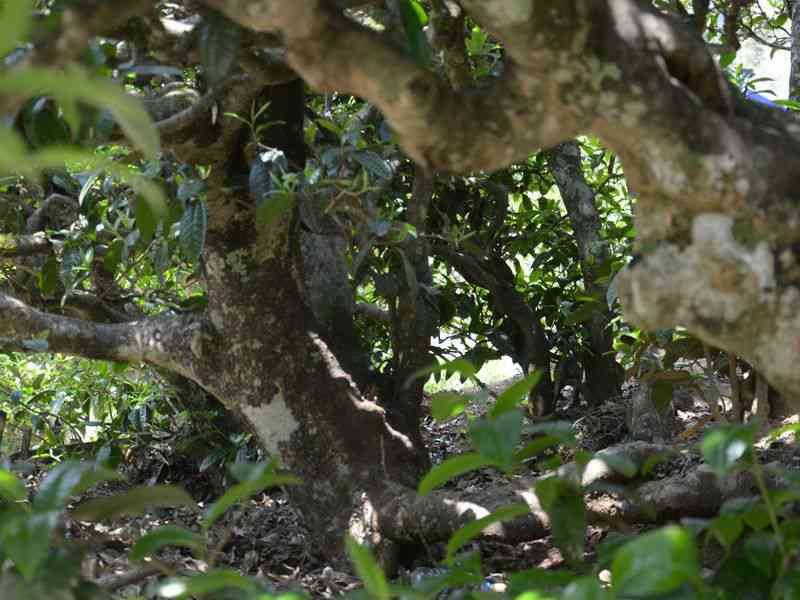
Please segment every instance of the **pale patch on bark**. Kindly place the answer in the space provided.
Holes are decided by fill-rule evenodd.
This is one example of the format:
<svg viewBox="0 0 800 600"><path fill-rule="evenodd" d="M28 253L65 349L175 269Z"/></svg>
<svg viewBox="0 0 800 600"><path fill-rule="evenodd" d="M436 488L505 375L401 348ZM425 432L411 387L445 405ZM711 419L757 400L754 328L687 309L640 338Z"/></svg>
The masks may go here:
<svg viewBox="0 0 800 600"><path fill-rule="evenodd" d="M673 322L692 323L699 317L731 324L745 316L747 312L769 301L775 285L772 257L767 244L763 242L750 249L743 246L734 239L732 231L733 219L727 215L706 213L695 217L692 228L693 243L682 251L672 244L666 244L644 258L647 267L643 269L632 269L622 276L621 284L625 287L625 308L640 322L650 327L661 327Z"/></svg>
<svg viewBox="0 0 800 600"><path fill-rule="evenodd" d="M289 442L293 433L299 428L300 424L295 418L285 401L282 390L272 397L271 402L258 405L241 404L240 408L247 420L253 428L261 443L270 455L280 456L280 445Z"/></svg>

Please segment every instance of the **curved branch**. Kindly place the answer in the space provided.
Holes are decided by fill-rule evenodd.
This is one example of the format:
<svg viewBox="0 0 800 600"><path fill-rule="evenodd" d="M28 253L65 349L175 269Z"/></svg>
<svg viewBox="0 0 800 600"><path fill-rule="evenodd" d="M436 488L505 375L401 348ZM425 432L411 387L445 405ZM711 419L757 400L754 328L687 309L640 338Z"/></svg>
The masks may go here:
<svg viewBox="0 0 800 600"><path fill-rule="evenodd" d="M154 317L126 323L102 324L41 312L6 294L0 294L0 350L7 352L57 352L95 359L119 361L141 361L166 368L196 380L196 363L202 357L204 319L195 315Z"/></svg>
<svg viewBox="0 0 800 600"><path fill-rule="evenodd" d="M562 115L556 120L545 112L549 107L542 99L553 95L533 77L520 78L510 63L504 77L479 90L456 93L433 73L414 62L381 35L354 24L328 3L320 0L263 2L259 0L206 0L206 4L213 6L244 26L266 31L281 30L286 40L289 64L307 81L319 90L350 92L363 97L377 105L400 136L404 150L421 166L456 172L499 168L524 158L540 146L549 146L579 133L588 122L577 114ZM526 119L523 127L516 124L521 117Z"/></svg>

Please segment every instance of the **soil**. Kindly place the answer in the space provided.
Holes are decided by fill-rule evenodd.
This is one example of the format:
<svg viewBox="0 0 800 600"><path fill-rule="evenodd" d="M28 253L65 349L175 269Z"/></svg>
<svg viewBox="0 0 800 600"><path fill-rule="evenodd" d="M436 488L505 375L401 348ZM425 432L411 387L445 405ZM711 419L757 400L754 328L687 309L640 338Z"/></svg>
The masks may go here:
<svg viewBox="0 0 800 600"><path fill-rule="evenodd" d="M184 508L155 510L144 515L99 523L68 521L64 535L85 547L84 575L112 590L116 598L142 597L154 598L154 586L165 569L175 573L203 572L214 566L225 566L262 579L276 591L304 591L316 598L328 598L361 587L354 575L338 571L310 551L303 522L287 500L284 492L279 489L259 494L256 498L229 511L210 531L213 565L195 558L186 550L169 548L159 554L159 563L132 564L126 557L137 537L167 523L198 530L202 512ZM218 470L198 471L198 460L175 454L174 445L166 444L151 444L129 453L123 468L128 482L103 484L76 502L92 497L116 494L137 485L176 484L183 486L204 508L230 484ZM507 573L531 568L560 569L565 563L550 537L513 544L484 539L468 548L480 552L486 578L480 587L484 591L504 591ZM626 440L625 416L631 392L628 388L622 397L591 410L578 405L563 407L559 418L573 422L581 448L594 451ZM470 399L465 414L442 424L429 417L429 405L422 426L433 464L470 449L467 431L469 420L483 414L492 401L486 390L471 390L477 395ZM697 392L690 388L676 393L676 408L681 430L671 442L689 451L680 459L661 464L656 477L672 476L700 458L690 450L710 424L708 407ZM505 476L497 470L485 469L469 473L447 484L450 490L468 497L489 491L505 482ZM441 548L423 548L400 569L400 580L414 584L438 572L435 557L441 554ZM797 466L800 460L791 439L760 446L761 459ZM588 562L595 558L597 546L609 533L605 528L589 527L585 557ZM28 476L28 484L35 490L43 471L37 471ZM540 475L541 461L527 464L531 475ZM561 462L569 461L573 452L559 451ZM496 393L512 382L503 382L487 391ZM771 422L770 427L779 427L784 422Z"/></svg>

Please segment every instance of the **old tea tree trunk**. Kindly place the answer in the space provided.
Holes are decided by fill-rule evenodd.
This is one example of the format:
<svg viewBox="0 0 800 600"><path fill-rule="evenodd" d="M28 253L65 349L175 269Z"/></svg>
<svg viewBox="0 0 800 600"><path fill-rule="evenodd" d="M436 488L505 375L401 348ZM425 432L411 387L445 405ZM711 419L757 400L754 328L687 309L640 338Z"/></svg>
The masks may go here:
<svg viewBox="0 0 800 600"><path fill-rule="evenodd" d="M0 349L7 351L54 351L107 360L142 361L172 370L202 385L250 428L270 455L279 457L285 468L303 481L289 490L294 504L303 514L317 550L330 557L340 557L345 532L381 550L392 547L381 535L374 507L384 505L379 496L399 486L410 493L428 464L425 449L411 440L418 435L400 432L388 424L384 409L361 392L365 385L347 328L352 316L341 293L332 288L327 297L342 303L340 313L327 316L318 305L320 286L336 284L335 279L320 282L321 275L347 274L334 264L345 255L325 251L327 242L313 237L300 223L300 197L293 209L258 224L255 203L246 186L232 189L227 184L234 170L248 167L244 162L230 159L242 153L241 123L227 126L207 137L211 142L198 145L195 138L165 135L162 142L184 160L212 164L212 175L207 181L208 232L204 251L209 302L204 314L154 317L126 323L102 324L41 312L8 295L0 295ZM302 135L303 95L300 80L272 86L254 77L235 87L221 100L229 111L246 111L253 101L272 103L269 118L284 125L273 127L268 142L283 149L293 170L304 163ZM207 125L193 123L193 134Z"/></svg>

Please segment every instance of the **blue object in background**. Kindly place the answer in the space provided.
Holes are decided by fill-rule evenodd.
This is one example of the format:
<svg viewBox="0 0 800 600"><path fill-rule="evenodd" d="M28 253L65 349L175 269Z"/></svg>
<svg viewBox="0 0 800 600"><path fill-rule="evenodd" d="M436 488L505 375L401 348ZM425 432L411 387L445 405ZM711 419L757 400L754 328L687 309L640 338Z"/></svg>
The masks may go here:
<svg viewBox="0 0 800 600"><path fill-rule="evenodd" d="M789 109L774 102L768 98L762 95L752 91L746 90L745 93L745 97L750 100L756 102L767 105L767 106L785 111Z"/></svg>

